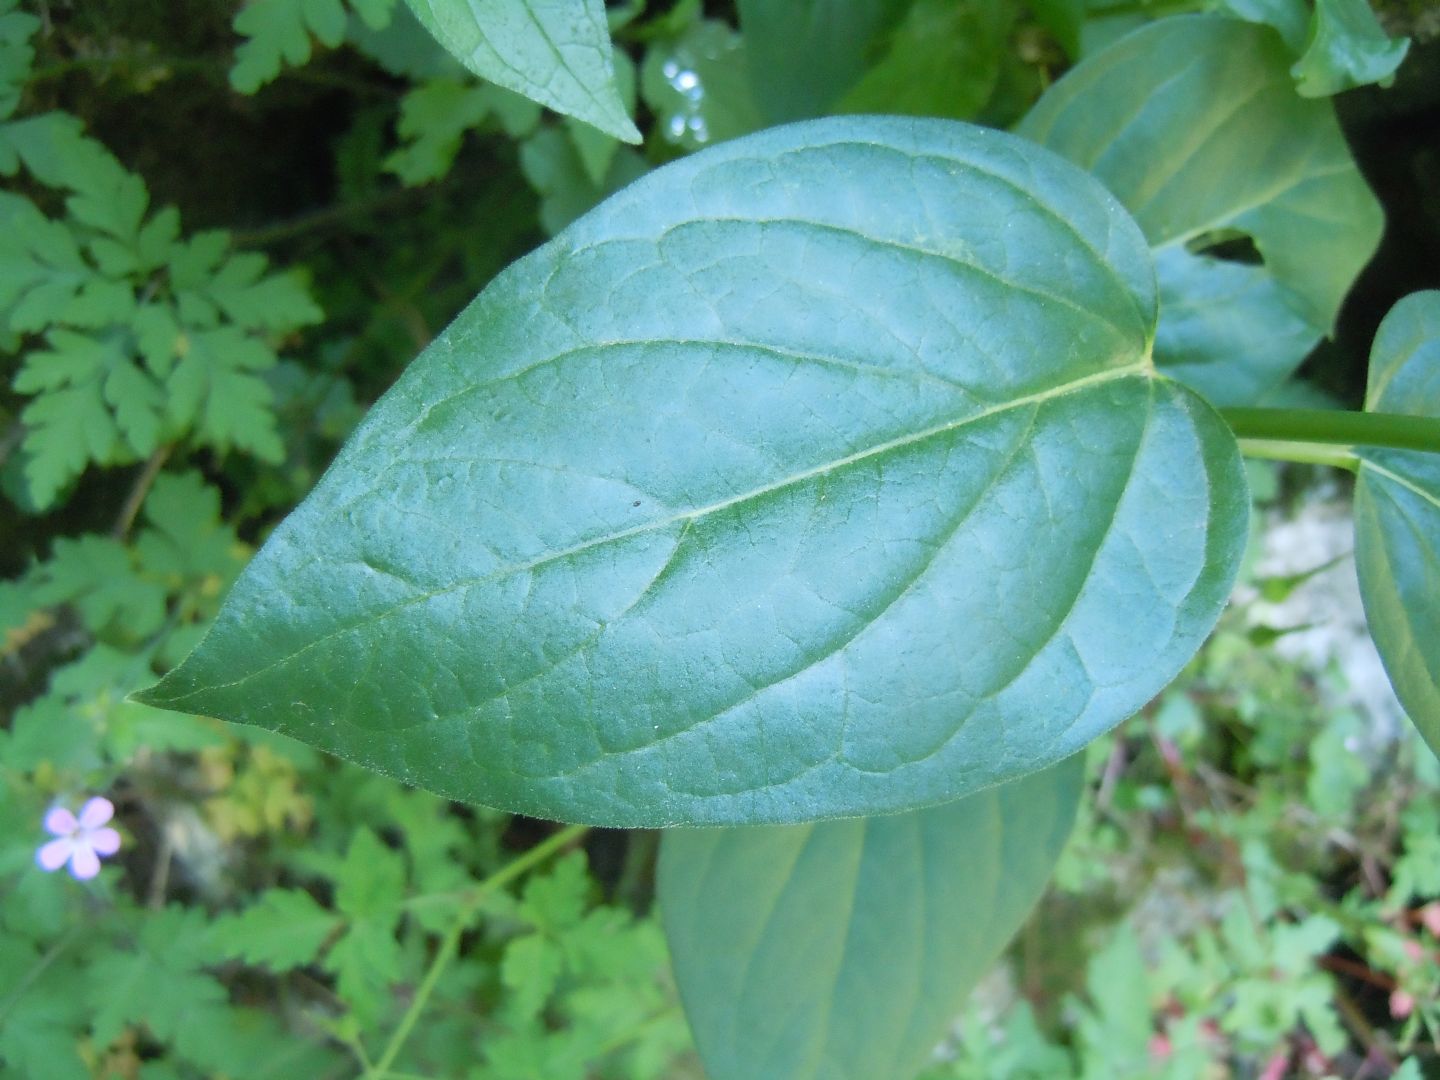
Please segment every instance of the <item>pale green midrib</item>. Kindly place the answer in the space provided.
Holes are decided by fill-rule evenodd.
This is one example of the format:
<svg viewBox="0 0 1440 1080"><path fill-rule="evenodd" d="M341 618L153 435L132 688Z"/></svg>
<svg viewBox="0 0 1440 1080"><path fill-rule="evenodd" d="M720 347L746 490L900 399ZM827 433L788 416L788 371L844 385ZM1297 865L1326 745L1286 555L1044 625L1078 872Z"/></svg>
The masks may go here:
<svg viewBox="0 0 1440 1080"><path fill-rule="evenodd" d="M1357 455L1362 469L1369 470L1408 490L1440 511L1440 496L1423 488L1417 484L1398 474L1375 463L1362 455Z"/></svg>
<svg viewBox="0 0 1440 1080"><path fill-rule="evenodd" d="M1148 354L1136 363L1087 376L900 437L783 477L773 482L715 502L581 542L563 550L547 553L527 562L507 565L480 577L458 581L410 597L353 623L330 631L294 651L230 681L206 685L175 696L162 697L154 694L184 668L184 664L144 697L151 704L174 705L193 697L239 686L340 636L388 618L401 610L459 590L477 587L578 555L592 549L685 522L697 520L858 463L963 428L1011 411L1036 406L1111 382L1138 377L1153 378L1157 376Z"/></svg>

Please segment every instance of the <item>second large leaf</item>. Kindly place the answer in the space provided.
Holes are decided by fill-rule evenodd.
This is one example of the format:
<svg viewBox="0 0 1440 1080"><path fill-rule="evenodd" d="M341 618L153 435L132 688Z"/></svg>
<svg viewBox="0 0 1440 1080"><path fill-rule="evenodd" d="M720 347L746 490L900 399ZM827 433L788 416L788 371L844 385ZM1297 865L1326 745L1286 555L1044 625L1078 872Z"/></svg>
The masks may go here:
<svg viewBox="0 0 1440 1080"><path fill-rule="evenodd" d="M1246 492L1235 440L1213 410L1150 364L1156 302L1149 253L1138 228L1098 184L1057 156L1014 137L949 121L845 118L799 124L736 140L658 170L611 199L502 275L431 345L372 412L309 498L274 534L233 590L211 634L145 701L273 728L448 796L541 816L622 826L796 821L915 808L947 801L1060 760L1146 703L1197 649L1226 599L1245 538Z"/></svg>

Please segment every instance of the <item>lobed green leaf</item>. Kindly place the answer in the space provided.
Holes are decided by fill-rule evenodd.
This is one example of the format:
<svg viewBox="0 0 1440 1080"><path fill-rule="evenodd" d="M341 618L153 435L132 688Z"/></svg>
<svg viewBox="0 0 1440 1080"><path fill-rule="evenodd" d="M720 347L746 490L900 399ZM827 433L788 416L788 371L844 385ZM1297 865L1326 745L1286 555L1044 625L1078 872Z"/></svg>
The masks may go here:
<svg viewBox="0 0 1440 1080"><path fill-rule="evenodd" d="M1246 487L1234 437L1203 401L1150 367L1155 292L1147 248L1135 225L1096 183L1057 157L1016 137L945 121L849 117L776 129L707 150L646 176L501 276L429 348L371 414L307 501L277 530L237 584L208 638L143 701L271 727L443 794L541 816L618 825L786 822L912 809L957 798L1059 761L1145 704L1195 652L1225 603L1245 537Z"/></svg>

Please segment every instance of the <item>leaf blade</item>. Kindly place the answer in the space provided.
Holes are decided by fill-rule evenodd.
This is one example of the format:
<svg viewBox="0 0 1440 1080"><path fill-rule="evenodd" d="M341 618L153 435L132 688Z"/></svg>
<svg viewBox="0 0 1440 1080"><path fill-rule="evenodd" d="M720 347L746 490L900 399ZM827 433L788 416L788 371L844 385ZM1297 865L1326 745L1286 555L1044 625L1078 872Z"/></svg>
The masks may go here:
<svg viewBox="0 0 1440 1080"><path fill-rule="evenodd" d="M1292 86L1289 54L1271 30L1212 15L1174 17L1142 28L1082 62L1044 94L1018 131L1092 171L1134 215L1157 254L1162 297L1156 364L1221 406L1249 404L1288 376L1334 323L1340 302L1378 245L1384 216L1349 153L1330 103L1300 98ZM1186 248L1232 231L1250 236L1264 263L1251 268ZM1253 345L1237 357L1236 336Z"/></svg>
<svg viewBox="0 0 1440 1080"><path fill-rule="evenodd" d="M681 996L708 1075L717 1080L840 1080L913 1076L974 985L997 958L1041 893L1073 823L1084 767L1078 756L1048 770L943 806L896 816L795 826L665 832L657 874L658 897Z"/></svg>
<svg viewBox="0 0 1440 1080"><path fill-rule="evenodd" d="M1440 465L1433 454L1359 446L1356 451L1360 464L1355 495L1357 573L1370 630L1397 695L1429 747L1440 756L1440 621L1433 599L1440 586ZM1366 410L1440 418L1440 290L1414 293L1398 302L1382 323L1372 347Z"/></svg>
<svg viewBox="0 0 1440 1080"><path fill-rule="evenodd" d="M688 158L631 187L501 277L386 396L322 484L244 575L210 639L147 700L271 726L446 794L547 816L620 824L808 820L940 803L1060 759L1147 701L1196 649L1224 602L1243 540L1245 485L1233 437L1209 408L1147 366L1154 297L1142 239L1098 186L1053 157L1009 136L937 121L844 118L760 134Z"/></svg>
<svg viewBox="0 0 1440 1080"><path fill-rule="evenodd" d="M453 0L407 0L413 12L430 33L468 69L482 77L562 113L584 121L628 143L638 143L642 140L622 101L616 81L609 33L603 6L598 0L503 0L485 5L483 21L481 5Z"/></svg>

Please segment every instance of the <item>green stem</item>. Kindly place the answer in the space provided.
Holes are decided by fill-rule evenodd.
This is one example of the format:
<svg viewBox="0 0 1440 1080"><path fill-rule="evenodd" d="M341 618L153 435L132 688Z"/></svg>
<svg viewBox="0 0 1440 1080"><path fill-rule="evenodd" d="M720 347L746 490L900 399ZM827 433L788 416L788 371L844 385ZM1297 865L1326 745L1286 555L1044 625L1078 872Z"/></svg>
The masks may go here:
<svg viewBox="0 0 1440 1080"><path fill-rule="evenodd" d="M448 930L408 1009L395 1030L380 1057L365 1073L362 1080L378 1080L389 1075L391 1066L403 1048L443 973L458 951L460 939L488 895L506 885L581 837L590 829L587 825L572 825L553 835L510 862L478 884Z"/></svg>
<svg viewBox="0 0 1440 1080"><path fill-rule="evenodd" d="M1238 438L1273 444L1286 443L1317 444L1342 447L1369 446L1440 453L1440 419L1390 413L1276 409L1232 408L1219 410Z"/></svg>
<svg viewBox="0 0 1440 1080"><path fill-rule="evenodd" d="M1239 443L1242 454L1248 457L1296 463L1323 465L1354 472L1358 466L1358 460L1351 447L1338 447L1312 443L1283 440L1269 440L1241 438Z"/></svg>

